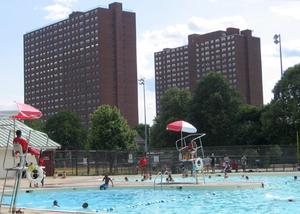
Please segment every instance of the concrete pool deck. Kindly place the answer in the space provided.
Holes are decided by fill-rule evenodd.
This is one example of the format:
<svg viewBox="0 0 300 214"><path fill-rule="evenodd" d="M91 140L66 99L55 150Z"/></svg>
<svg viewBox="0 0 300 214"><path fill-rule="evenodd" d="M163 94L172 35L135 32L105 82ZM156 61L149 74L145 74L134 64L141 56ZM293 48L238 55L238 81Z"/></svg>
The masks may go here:
<svg viewBox="0 0 300 214"><path fill-rule="evenodd" d="M60 178L46 177L44 187L34 188L29 188L29 181L26 179L22 179L21 186L21 190L40 190L60 188L70 188L93 187L98 188L102 180L103 176L69 176L66 178ZM189 188L210 189L247 189L262 188L262 182L241 181L241 182L226 181L224 178L224 182L207 182L204 184L200 176L199 184L191 183L176 183L164 184L163 187L173 188L177 188L179 187L189 189ZM130 181L131 180L142 176L136 175L127 175L129 182L120 181L124 179L125 175L121 176L110 176L114 182L114 186L118 188L127 187L142 187L153 188L153 182ZM289 176L300 176L300 172L299 171L295 172L263 172L241 173L229 173L228 176L237 176L248 175L251 181L251 176L264 175L271 175L278 176L282 175ZM23 213L33 214L44 213L42 214L75 213L84 213L82 212L66 212L52 211L36 210L32 209L22 208ZM8 213L7 209L2 208L1 213ZM210 174L211 176L224 175L220 173L216 173L214 174ZM4 179L0 179L0 185L3 186ZM12 184L14 180L11 179L7 182ZM160 184L156 184L156 188L160 188Z"/></svg>

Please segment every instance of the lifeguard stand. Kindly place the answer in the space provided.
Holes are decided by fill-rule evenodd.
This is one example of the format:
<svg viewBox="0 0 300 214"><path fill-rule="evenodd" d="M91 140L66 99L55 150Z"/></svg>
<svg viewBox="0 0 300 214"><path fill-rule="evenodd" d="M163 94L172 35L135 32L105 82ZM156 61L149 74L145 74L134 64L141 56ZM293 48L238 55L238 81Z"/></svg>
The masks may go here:
<svg viewBox="0 0 300 214"><path fill-rule="evenodd" d="M205 177L203 171L203 162L204 154L202 142L202 138L207 134L203 133L194 133L196 134L191 134L181 138L175 142L177 151L179 152L179 161L186 162L191 162L192 164L192 169L194 174L196 178L196 183L198 183L198 177L197 175L200 171L203 175L203 179L205 183Z"/></svg>
<svg viewBox="0 0 300 214"><path fill-rule="evenodd" d="M9 212L14 213L16 212L16 202L22 177L23 172L27 169L26 165L27 151L23 153L23 152L22 148L20 144L13 144L13 149L12 153L15 158L11 167L6 165L6 161L9 155L8 153L9 149L9 145L11 144L10 140L11 136L14 136L14 130L11 130L8 137L7 144L3 161L3 169L5 169L6 170L3 187L2 189L2 193L0 201L0 212L3 205L4 206L9 206ZM15 174L13 177L13 184L9 183L8 180L10 177L10 172L14 172Z"/></svg>

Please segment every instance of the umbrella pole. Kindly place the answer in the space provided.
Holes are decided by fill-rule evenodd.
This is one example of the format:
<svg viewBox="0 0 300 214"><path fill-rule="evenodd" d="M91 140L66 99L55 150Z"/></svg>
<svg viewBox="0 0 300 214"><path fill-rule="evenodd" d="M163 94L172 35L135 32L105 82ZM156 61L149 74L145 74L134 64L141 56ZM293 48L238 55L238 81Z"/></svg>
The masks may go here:
<svg viewBox="0 0 300 214"><path fill-rule="evenodd" d="M181 132L181 146L183 149L183 144L182 131Z"/></svg>
<svg viewBox="0 0 300 214"><path fill-rule="evenodd" d="M14 117L13 122L13 131L12 135L13 137L13 141L14 141L15 137L16 129L16 120ZM13 158L14 162L14 166L16 166L16 158ZM14 148L13 150L13 157L15 157ZM11 142L13 143L15 142L13 142Z"/></svg>

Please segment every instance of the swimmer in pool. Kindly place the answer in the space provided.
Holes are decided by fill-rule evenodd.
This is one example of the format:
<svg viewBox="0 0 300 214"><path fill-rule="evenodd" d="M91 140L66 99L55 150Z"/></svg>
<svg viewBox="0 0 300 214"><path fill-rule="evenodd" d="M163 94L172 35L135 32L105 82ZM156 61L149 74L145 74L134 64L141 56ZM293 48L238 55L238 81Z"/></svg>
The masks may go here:
<svg viewBox="0 0 300 214"><path fill-rule="evenodd" d="M103 182L105 183L100 186L100 190L106 190L109 186L109 182L111 182L113 188L113 185L114 187L112 179L106 175L105 175L102 181L105 181Z"/></svg>
<svg viewBox="0 0 300 214"><path fill-rule="evenodd" d="M53 207L60 207L58 204L57 200L54 200L53 203Z"/></svg>
<svg viewBox="0 0 300 214"><path fill-rule="evenodd" d="M85 201L82 205L82 206L85 210L88 206L88 203L86 202Z"/></svg>

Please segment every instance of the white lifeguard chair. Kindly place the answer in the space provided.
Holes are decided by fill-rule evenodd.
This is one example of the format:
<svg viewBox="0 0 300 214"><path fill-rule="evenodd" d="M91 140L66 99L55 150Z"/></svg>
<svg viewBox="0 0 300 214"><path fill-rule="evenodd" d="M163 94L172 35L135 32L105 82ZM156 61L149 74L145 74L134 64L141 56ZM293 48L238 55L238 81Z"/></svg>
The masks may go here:
<svg viewBox="0 0 300 214"><path fill-rule="evenodd" d="M204 155L202 143L202 138L207 134L203 133L197 133L197 129L191 124L187 122L182 120L180 120L169 123L166 128L167 130L175 132L180 132L181 136L181 138L175 142L177 151L179 152L179 160L184 162L189 160L192 164L193 172L196 178L196 183L198 183L198 178L197 174L200 170L202 172L203 176L204 184L205 182L205 178L202 168L203 170L203 161ZM183 138L183 132L187 133L191 133ZM200 150L201 154L199 156L198 154Z"/></svg>
<svg viewBox="0 0 300 214"><path fill-rule="evenodd" d="M9 206L9 212L14 213L16 212L16 203L23 172L26 170L26 163L27 151L23 153L22 147L19 145L13 144L13 155L18 157L19 161L18 165L16 165L14 160L13 166L6 166L6 162L8 157L8 151L11 144L11 137L13 140L16 129L16 120L20 119L21 120L28 120L37 119L41 117L42 113L37 109L29 105L15 102L9 105L5 106L1 106L0 111L0 119L9 119L13 120L13 127L9 127L10 125L8 123L9 131L5 153L3 161L3 167L6 171L0 202L0 213L2 206ZM8 176L11 171L15 172L14 179L14 184L12 185L7 182L9 176ZM5 128L4 126L0 128ZM31 130L29 134L30 136Z"/></svg>
<svg viewBox="0 0 300 214"><path fill-rule="evenodd" d="M186 162L191 162L192 164L192 170L196 178L196 183L198 183L198 177L197 175L200 171L203 175L203 180L205 184L205 177L203 171L203 162L204 154L202 142L202 138L207 134L203 133L195 133L186 136L179 139L175 142L177 151L179 152L179 161Z"/></svg>
<svg viewBox="0 0 300 214"><path fill-rule="evenodd" d="M202 137L203 137L207 134L203 133L194 133L196 134L191 134L181 138L182 139L179 139L175 142L177 151L179 151L179 160L182 161L191 161L195 159L200 155L198 155L199 151L203 159L204 157L204 155L202 143Z"/></svg>

